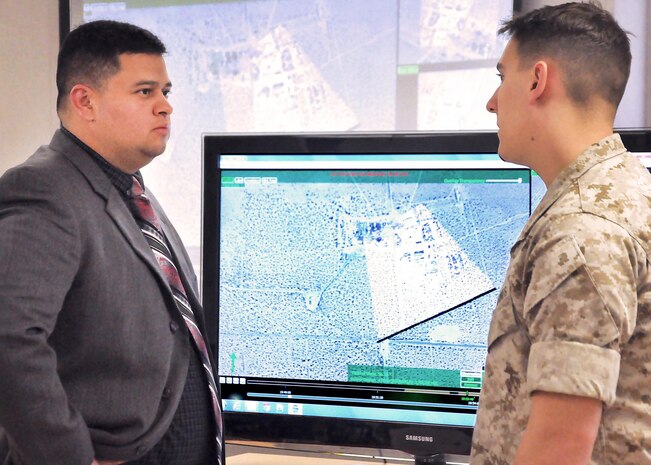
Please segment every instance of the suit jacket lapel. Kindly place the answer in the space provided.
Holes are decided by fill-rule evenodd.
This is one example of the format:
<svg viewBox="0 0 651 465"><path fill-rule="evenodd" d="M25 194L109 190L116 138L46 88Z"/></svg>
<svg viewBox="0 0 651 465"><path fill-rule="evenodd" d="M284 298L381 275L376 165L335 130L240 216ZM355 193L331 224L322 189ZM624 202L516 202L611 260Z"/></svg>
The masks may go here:
<svg viewBox="0 0 651 465"><path fill-rule="evenodd" d="M161 282L168 288L171 296L171 289L169 289L169 284L155 258L149 245L124 201L116 189L113 189L109 195L106 206L106 211L115 223L135 252L148 266Z"/></svg>
<svg viewBox="0 0 651 465"><path fill-rule="evenodd" d="M151 271L157 278L169 291L169 297L173 303L173 297L167 281L154 257L148 244L136 222L117 189L112 184L108 177L83 149L58 130L53 136L50 147L64 155L82 174L88 181L93 190L106 201L106 213L114 222L136 254L145 262Z"/></svg>

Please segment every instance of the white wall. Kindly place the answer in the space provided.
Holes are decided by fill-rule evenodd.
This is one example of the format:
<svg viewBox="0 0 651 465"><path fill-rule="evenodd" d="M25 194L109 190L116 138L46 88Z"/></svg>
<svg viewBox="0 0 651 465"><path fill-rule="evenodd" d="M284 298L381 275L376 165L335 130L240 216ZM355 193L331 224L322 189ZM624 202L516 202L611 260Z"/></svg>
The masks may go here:
<svg viewBox="0 0 651 465"><path fill-rule="evenodd" d="M648 0L617 0L614 5L612 12L622 28L631 34L629 38L631 46L632 60L630 74L625 93L619 107L615 121L615 127L642 127L648 124L646 112L646 91L649 81L646 71L648 58L647 33Z"/></svg>
<svg viewBox="0 0 651 465"><path fill-rule="evenodd" d="M0 99L0 174L24 160L39 146L49 142L53 132L59 125L55 109L56 95L55 76L59 37L58 30L58 0L0 0L0 88L2 92Z"/></svg>

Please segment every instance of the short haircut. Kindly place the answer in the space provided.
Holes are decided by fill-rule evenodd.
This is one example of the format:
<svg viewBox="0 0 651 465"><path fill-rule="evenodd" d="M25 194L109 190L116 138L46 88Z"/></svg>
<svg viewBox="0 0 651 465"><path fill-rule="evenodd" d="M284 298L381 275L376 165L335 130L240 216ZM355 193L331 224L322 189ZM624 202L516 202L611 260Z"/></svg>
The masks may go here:
<svg viewBox="0 0 651 465"><path fill-rule="evenodd" d="M140 53L156 55L162 55L167 52L166 47L156 35L140 27L127 23L104 20L100 20L84 24L71 31L66 37L61 47L58 57L56 80L58 93L57 100L57 110L61 110L68 95L74 86L81 83L96 87L100 87L106 79L118 72L120 68L119 55L124 54L135 54Z"/></svg>
<svg viewBox="0 0 651 465"><path fill-rule="evenodd" d="M578 105L586 105L597 95L617 108L623 96L630 72L631 57L630 44L627 33L620 27L610 13L594 2L574 2L553 6L546 6L504 22L498 34L508 34L515 40L517 52L522 64L527 66L544 56L558 62L562 69L562 78L569 96Z"/></svg>

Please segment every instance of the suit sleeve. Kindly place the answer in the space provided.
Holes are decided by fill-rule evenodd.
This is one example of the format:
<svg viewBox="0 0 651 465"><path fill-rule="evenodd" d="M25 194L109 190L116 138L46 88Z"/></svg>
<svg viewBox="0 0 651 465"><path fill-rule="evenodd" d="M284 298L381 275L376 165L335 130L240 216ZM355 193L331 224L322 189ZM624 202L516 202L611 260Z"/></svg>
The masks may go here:
<svg viewBox="0 0 651 465"><path fill-rule="evenodd" d="M72 207L59 201L58 189L66 189L65 184L49 179L30 168L19 168L6 173L0 181L0 424L6 430L12 444L12 453L24 465L48 464L53 465L90 465L94 455L89 433L84 420L69 402L57 372L57 356L47 341L54 329L65 299L79 267L81 253L77 221Z"/></svg>

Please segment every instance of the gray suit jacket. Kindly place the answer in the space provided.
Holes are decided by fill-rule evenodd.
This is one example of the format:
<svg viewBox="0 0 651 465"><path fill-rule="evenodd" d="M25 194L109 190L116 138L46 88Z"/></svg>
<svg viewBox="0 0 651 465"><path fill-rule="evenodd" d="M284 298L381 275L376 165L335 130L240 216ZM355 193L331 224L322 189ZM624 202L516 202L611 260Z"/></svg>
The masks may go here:
<svg viewBox="0 0 651 465"><path fill-rule="evenodd" d="M0 424L7 431L13 462L29 465L89 465L94 457L102 459L130 460L142 455L160 439L169 426L183 390L191 350L187 329L175 306L171 290L141 232L120 195L97 164L69 138L57 130L49 146L42 146L32 157L0 178ZM184 285L204 335L203 316L196 292L196 279L182 242L153 196L148 191L176 259Z"/></svg>

